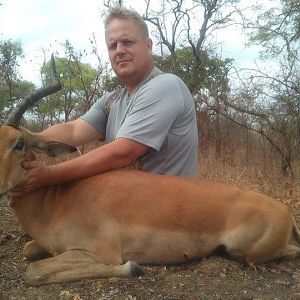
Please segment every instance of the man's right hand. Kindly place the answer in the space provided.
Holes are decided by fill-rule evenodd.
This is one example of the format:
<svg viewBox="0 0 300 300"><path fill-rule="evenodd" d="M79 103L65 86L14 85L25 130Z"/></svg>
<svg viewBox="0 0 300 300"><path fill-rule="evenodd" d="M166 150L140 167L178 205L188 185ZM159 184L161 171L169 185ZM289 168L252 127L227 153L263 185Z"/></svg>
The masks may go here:
<svg viewBox="0 0 300 300"><path fill-rule="evenodd" d="M17 186L12 189L9 193L9 196L18 197L22 195L27 193L32 192L42 187L47 186L48 179L49 177L50 171L49 167L44 164L43 162L37 161L23 161L22 163L22 167L27 170L23 179L19 182Z"/></svg>

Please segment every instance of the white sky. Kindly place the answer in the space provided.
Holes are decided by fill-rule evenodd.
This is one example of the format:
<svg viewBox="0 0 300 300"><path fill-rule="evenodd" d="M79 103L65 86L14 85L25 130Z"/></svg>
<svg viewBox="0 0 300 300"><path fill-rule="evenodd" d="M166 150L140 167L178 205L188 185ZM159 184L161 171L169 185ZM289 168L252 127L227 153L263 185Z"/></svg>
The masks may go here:
<svg viewBox="0 0 300 300"><path fill-rule="evenodd" d="M103 0L86 0L82 1L66 0L0 0L0 35L0 39L7 39L20 40L24 49L25 59L21 66L20 72L23 78L29 81L37 82L39 77L39 72L43 59L42 48L49 50L50 53L58 49L60 44L69 39L76 49L84 49L89 48L89 40L94 32L95 34L100 51L103 51L103 57L107 57L105 45L102 19L101 14L103 10ZM253 47L249 49L244 48L245 37L238 31L232 29L224 31L217 36L217 39L222 39L222 49L223 57L230 57L236 59L241 65L250 64L257 55L257 47ZM139 11L138 9L142 2L141 0L131 0L130 5Z"/></svg>
<svg viewBox="0 0 300 300"><path fill-rule="evenodd" d="M85 49L94 32L98 39L104 41L101 14L102 1L96 0L86 0L82 1L66 0L0 0L1 5L0 8L0 38L7 39L20 40L24 49L25 59L21 66L21 73L24 79L35 82L39 75L39 70L43 60L42 48L46 49L50 49L50 53L58 48L60 43L62 43L68 38L77 49Z"/></svg>

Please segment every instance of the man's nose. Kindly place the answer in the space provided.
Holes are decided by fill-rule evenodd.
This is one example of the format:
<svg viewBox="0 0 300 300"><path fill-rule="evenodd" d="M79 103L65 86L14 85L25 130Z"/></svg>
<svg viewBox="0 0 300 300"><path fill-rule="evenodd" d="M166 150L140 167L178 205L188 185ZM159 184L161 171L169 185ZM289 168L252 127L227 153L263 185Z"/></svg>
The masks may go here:
<svg viewBox="0 0 300 300"><path fill-rule="evenodd" d="M123 44L122 43L118 43L117 45L116 52L117 54L121 54L125 52L125 48Z"/></svg>

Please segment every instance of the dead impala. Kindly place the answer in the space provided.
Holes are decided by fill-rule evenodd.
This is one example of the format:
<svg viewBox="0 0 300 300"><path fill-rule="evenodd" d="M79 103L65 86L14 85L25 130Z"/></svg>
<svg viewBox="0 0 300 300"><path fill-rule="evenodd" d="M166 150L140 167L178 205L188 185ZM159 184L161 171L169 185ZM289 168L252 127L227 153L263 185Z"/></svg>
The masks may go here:
<svg viewBox="0 0 300 300"><path fill-rule="evenodd" d="M33 239L24 246L24 256L30 260L35 260L47 253L52 257L33 262L27 267L25 278L29 284L34 285L67 282L90 278L139 276L143 273L138 264L174 264L181 263L209 255L215 250L222 247L232 259L259 263L286 256L296 257L300 252L300 248L290 243L293 238L299 245L300 235L293 218L284 205L265 195L224 184L216 183L206 180L189 180L178 177L153 175L138 171L124 169L109 172L67 184L43 188L21 197L9 197L9 203L23 229ZM73 147L53 141L42 140L39 134L34 134L19 126L20 119L28 107L43 97L59 90L61 86L56 76L55 65L52 57L54 84L45 89L40 89L25 98L24 103L11 114L5 125L0 127L0 194L4 195L18 183L26 171L20 166L24 158L34 158L33 150L38 149L52 156L76 150Z"/></svg>

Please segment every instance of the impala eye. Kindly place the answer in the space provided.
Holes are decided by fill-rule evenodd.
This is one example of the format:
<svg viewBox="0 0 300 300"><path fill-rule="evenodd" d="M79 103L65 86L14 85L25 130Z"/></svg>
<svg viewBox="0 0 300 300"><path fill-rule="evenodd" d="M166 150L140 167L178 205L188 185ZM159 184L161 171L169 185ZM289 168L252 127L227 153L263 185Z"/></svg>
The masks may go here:
<svg viewBox="0 0 300 300"><path fill-rule="evenodd" d="M24 141L18 141L16 145L14 146L13 150L18 150L19 151L23 150L25 143Z"/></svg>

